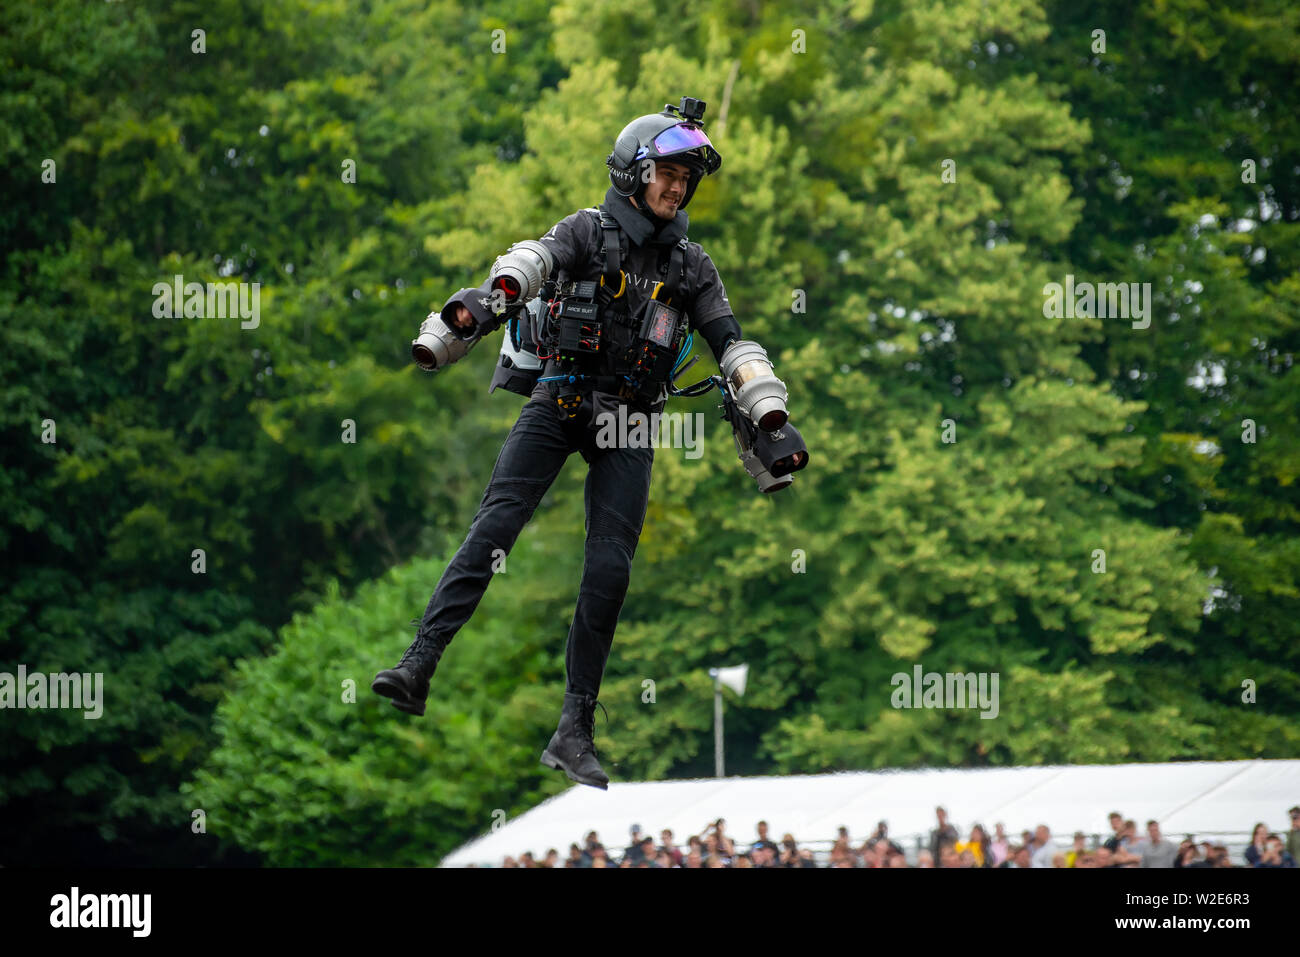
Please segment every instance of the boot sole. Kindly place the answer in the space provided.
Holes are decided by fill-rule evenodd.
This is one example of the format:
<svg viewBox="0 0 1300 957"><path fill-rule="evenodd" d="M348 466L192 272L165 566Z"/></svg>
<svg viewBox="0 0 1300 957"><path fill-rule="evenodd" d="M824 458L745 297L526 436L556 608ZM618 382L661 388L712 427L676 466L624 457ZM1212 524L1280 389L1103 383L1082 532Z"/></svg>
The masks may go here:
<svg viewBox="0 0 1300 957"><path fill-rule="evenodd" d="M425 701L412 697L401 683L393 679L377 678L371 684L372 691L382 696L389 698L392 706L403 712L418 716L424 716L426 708Z"/></svg>
<svg viewBox="0 0 1300 957"><path fill-rule="evenodd" d="M571 771L566 764L552 754L548 749L543 752L539 763L550 768L563 771L569 779L579 783L608 791L608 783L601 783L594 779L588 779L578 775Z"/></svg>

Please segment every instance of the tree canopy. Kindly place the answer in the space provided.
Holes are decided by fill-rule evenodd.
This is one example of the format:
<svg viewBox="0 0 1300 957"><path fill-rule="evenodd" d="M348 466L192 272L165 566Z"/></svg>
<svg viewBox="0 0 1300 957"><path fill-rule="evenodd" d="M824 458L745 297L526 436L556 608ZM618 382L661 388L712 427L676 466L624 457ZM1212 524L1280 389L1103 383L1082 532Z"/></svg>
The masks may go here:
<svg viewBox="0 0 1300 957"><path fill-rule="evenodd" d="M367 688L373 672L394 662L469 523L522 399L487 389L499 339L431 378L412 366L408 345L421 319L459 286L479 284L496 254L604 196L612 140L631 118L696 95L724 165L692 198L690 234L716 262L743 333L768 349L811 457L791 489L763 497L741 467L715 397L673 400L668 411L704 413L704 456L657 449L649 510L601 694L613 720L596 728L602 759L615 782L712 774L711 665L750 664L750 688L727 711L729 773L1293 756L1300 741L1300 434L1293 363L1300 332L1298 12L1279 0L1214 11L1197 3L1076 5L1034 0L839 0L814 6L511 0L467 7L400 0L96 4L55 1L12 8L0 37L5 264L0 286L3 588L0 639L6 670L103 672L105 713L6 711L0 747L0 844L20 863L52 852L74 860L157 863L424 864L570 783L536 761L561 709L565 637L582 568L584 463L573 457L436 674L424 719L400 715ZM1000 713L893 707L891 677L924 670L1000 674ZM156 316L153 287L174 278L259 283L261 321ZM1067 281L1149 285L1149 323L1046 310L1044 289Z"/></svg>

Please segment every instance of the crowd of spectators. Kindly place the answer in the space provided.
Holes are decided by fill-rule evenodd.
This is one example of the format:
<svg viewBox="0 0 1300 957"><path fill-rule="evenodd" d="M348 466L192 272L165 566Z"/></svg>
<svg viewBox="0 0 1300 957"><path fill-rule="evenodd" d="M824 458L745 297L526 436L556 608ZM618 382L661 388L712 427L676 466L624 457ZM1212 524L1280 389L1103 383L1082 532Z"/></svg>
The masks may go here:
<svg viewBox="0 0 1300 957"><path fill-rule="evenodd" d="M965 839L939 806L927 846L918 848L910 862L902 845L889 837L886 821L880 821L871 836L855 848L843 826L822 865L811 849L799 846L792 834L785 833L778 844L770 835L767 821L758 821L756 838L740 849L727 833L725 820L718 819L679 845L670 829L661 831L658 842L633 824L628 845L612 856L594 831L588 832L582 844L572 843L565 859L552 847L540 861L530 852L504 859L503 867L744 868L798 867L1045 868L1130 868L1145 867L1228 868L1235 867L1294 868L1300 856L1300 805L1289 809L1291 826L1284 837L1258 823L1239 864L1232 861L1222 841L1196 841L1190 835L1177 844L1164 837L1156 820L1148 820L1141 835L1136 821L1114 811L1109 816L1110 834L1091 839L1081 831L1074 832L1069 846L1059 846L1046 824L1010 837L1000 821L991 835L978 823L971 826Z"/></svg>

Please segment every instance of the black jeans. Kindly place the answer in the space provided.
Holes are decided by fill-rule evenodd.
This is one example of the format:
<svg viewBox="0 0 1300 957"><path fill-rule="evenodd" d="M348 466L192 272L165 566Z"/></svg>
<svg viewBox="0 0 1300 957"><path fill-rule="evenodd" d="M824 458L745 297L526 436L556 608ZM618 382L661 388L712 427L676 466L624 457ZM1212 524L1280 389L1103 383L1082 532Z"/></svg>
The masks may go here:
<svg viewBox="0 0 1300 957"><path fill-rule="evenodd" d="M654 448L597 448L594 431L582 419L563 419L553 401L532 398L526 403L502 448L468 535L444 572L423 616L419 632L447 644L473 613L493 577L494 552L508 555L521 531L573 451L579 451L589 464L585 487L586 536L584 566L576 609L566 646L566 692L597 696L630 578L630 570L647 509Z"/></svg>

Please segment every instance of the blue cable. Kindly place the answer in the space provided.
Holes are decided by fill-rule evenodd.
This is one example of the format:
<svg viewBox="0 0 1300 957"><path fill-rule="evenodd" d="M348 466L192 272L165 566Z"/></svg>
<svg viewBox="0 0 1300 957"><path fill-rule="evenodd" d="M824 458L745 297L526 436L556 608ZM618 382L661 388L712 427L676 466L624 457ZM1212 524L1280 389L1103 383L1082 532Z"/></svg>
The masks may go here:
<svg viewBox="0 0 1300 957"><path fill-rule="evenodd" d="M675 366L680 364L682 360L689 352L693 343L694 331L690 332L679 353Z"/></svg>
<svg viewBox="0 0 1300 957"><path fill-rule="evenodd" d="M674 368L670 378L670 382L678 376L682 369L682 363L688 354L693 343L693 331L688 336L674 364Z"/></svg>

